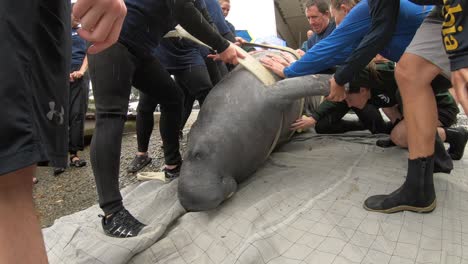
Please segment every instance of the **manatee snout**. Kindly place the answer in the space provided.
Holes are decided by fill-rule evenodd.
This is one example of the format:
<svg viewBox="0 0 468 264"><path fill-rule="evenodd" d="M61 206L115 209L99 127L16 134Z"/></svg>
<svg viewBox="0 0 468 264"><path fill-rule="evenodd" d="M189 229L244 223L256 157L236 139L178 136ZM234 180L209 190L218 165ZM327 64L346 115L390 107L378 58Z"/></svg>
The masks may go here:
<svg viewBox="0 0 468 264"><path fill-rule="evenodd" d="M214 209L233 194L236 190L237 184L232 177L223 178L222 180L215 183L204 182L194 177L181 177L178 186L178 196L182 206L188 211L192 212L203 211Z"/></svg>

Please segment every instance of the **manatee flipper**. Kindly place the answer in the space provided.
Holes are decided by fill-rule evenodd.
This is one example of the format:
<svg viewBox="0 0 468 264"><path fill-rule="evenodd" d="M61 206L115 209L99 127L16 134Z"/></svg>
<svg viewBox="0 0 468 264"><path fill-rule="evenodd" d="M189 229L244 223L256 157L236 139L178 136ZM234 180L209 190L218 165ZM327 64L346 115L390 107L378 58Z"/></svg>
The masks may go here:
<svg viewBox="0 0 468 264"><path fill-rule="evenodd" d="M290 78L279 81L270 86L275 89L269 89L268 92L272 101L277 105L282 106L286 106L290 104L294 101L308 96L328 95L330 91L330 86L329 81L332 75L326 74L316 74L305 76Z"/></svg>

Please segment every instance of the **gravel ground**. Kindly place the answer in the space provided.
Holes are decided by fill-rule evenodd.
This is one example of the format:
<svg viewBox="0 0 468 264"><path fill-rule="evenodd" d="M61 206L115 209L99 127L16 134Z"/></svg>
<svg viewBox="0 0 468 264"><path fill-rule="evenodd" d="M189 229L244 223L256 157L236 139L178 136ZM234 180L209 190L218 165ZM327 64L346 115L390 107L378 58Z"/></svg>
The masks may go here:
<svg viewBox="0 0 468 264"><path fill-rule="evenodd" d="M61 175L54 177L51 168L40 168L38 175L39 183L35 186L34 195L38 211L41 221L43 227L47 227L52 225L54 221L62 216L71 214L78 211L83 210L97 203L97 197L94 180L89 160L89 146L84 151L79 153L81 157L88 161L88 166L81 168L72 168L68 169ZM135 133L129 133L124 135L122 143L121 163L120 170L121 171L119 179L121 188L137 182L136 175L126 173L126 169L131 162L135 154L137 146L136 137ZM149 149L150 155L153 159L152 163L141 171L159 171L164 164L161 139L156 122L155 129L153 132ZM458 125L468 128L468 118L464 115L459 115L458 120ZM188 133L189 128L195 119L198 111L194 111L184 130L184 136ZM186 136L181 143L181 152L184 153L186 146Z"/></svg>
<svg viewBox="0 0 468 264"><path fill-rule="evenodd" d="M78 152L79 156L83 158L88 162L87 166L80 168L69 168L63 173L58 176L53 176L53 169L45 167L39 168L37 177L40 182L34 186L34 198L36 203L36 207L41 220L42 227L46 227L51 226L56 219L85 209L97 203L97 194L95 188L95 184L89 157L89 145L82 152ZM133 159L137 149L136 133L132 132L124 135L122 142L122 147L119 182L122 188L137 182L136 174L127 174L126 169ZM159 171L164 164L163 152L161 148L162 143L157 122L158 118L155 118L155 127L150 142L149 151L149 155L153 158L152 162L141 171ZM198 112L194 111L184 130L184 135L186 135ZM181 142L181 153L184 153L186 146L186 136Z"/></svg>

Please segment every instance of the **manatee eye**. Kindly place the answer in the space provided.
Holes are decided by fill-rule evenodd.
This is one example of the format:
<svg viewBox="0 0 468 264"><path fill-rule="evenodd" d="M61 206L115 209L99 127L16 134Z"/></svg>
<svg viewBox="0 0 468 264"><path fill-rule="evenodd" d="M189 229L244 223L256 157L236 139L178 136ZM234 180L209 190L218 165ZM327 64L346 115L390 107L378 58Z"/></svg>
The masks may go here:
<svg viewBox="0 0 468 264"><path fill-rule="evenodd" d="M195 160L200 160L203 156L202 152L197 150L194 150L189 153L189 157L190 157Z"/></svg>

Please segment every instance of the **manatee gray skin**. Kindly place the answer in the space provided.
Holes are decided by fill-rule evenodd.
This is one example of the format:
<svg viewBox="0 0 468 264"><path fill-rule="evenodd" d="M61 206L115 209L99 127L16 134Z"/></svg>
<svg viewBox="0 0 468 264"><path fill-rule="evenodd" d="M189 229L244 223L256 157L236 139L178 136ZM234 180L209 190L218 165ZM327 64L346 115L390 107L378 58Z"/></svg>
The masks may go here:
<svg viewBox="0 0 468 264"><path fill-rule="evenodd" d="M270 86L266 86L251 73L239 65L213 88L206 99L196 121L192 127L188 137L187 149L182 167L178 185L178 196L183 207L188 211L201 211L214 209L236 191L237 185L255 172L268 157L272 150L279 144L288 140L291 134L288 126L302 114L302 98L307 96L328 94L330 75L313 75L282 80ZM255 57L263 56L271 51L267 51Z"/></svg>

